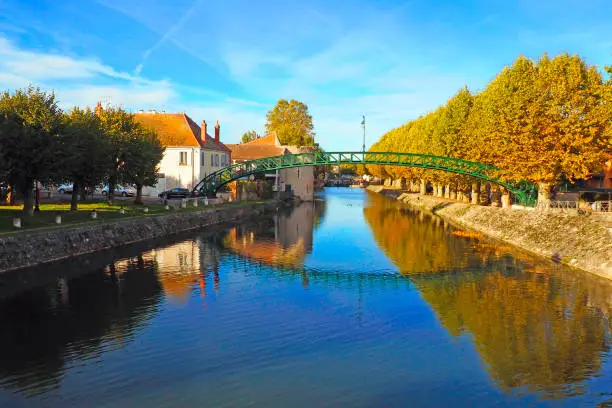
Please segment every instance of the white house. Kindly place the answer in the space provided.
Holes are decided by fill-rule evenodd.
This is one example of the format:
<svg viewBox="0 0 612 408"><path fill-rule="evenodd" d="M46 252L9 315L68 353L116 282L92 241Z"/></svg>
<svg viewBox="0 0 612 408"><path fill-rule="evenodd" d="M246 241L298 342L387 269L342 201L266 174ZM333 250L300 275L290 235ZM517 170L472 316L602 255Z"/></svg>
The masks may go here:
<svg viewBox="0 0 612 408"><path fill-rule="evenodd" d="M220 127L217 120L214 131L214 138L207 133L207 124L203 120L201 128L186 113L171 113L152 111L140 111L135 114L136 121L149 128L155 130L165 150L163 157L160 163L160 177L156 186L146 188L144 193L150 195L156 195L163 191L177 187L192 189L203 177L217 170L230 164L231 151L220 140Z"/></svg>

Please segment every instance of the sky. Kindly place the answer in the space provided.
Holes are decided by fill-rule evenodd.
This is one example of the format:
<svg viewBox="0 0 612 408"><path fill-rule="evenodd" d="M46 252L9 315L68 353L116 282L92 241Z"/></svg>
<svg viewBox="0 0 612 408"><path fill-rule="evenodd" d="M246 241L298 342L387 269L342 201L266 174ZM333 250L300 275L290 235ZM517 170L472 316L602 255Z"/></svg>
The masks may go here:
<svg viewBox="0 0 612 408"><path fill-rule="evenodd" d="M308 105L320 145L328 151L361 150L362 138L361 116L366 115L366 145L372 145L383 133L440 106L463 86L477 93L504 67L521 54L536 59L542 54L575 53L599 68L612 63L612 0L533 0L431 1L291 0L277 1L221 0L0 0L0 89L15 89L30 84L54 91L62 107L93 106L100 100L132 111L152 109L186 113L196 121L220 122L222 142L236 143L247 129L264 133L265 115L280 98L300 100Z"/></svg>

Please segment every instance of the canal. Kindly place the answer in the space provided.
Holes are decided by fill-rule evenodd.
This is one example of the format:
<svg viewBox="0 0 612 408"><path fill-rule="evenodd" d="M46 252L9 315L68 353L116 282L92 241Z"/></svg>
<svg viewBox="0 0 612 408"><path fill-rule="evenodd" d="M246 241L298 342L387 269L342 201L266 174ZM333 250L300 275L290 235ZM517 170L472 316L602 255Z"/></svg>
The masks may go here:
<svg viewBox="0 0 612 408"><path fill-rule="evenodd" d="M611 282L532 257L507 246L454 227L439 218L402 208L392 200L358 189L330 188L313 203L305 203L268 219L189 234L0 276L0 407L132 407L136 406L277 407L591 407L612 405L612 365L610 361Z"/></svg>

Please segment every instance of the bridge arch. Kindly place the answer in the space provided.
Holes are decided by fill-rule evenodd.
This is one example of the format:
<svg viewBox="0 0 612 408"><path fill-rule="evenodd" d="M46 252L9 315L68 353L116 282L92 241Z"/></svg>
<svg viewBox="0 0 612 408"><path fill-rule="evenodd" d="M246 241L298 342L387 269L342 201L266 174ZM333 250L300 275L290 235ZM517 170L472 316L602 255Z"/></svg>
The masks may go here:
<svg viewBox="0 0 612 408"><path fill-rule="evenodd" d="M317 151L305 153L291 154L264 158L237 163L221 169L206 176L192 190L200 195L210 195L226 184L252 174L289 168L309 166L355 164L393 165L445 171L453 173L472 177L493 183L508 189L522 204L533 200L534 185L528 182L515 183L502 180L498 177L499 169L491 165L455 158L413 153L379 152L329 152Z"/></svg>

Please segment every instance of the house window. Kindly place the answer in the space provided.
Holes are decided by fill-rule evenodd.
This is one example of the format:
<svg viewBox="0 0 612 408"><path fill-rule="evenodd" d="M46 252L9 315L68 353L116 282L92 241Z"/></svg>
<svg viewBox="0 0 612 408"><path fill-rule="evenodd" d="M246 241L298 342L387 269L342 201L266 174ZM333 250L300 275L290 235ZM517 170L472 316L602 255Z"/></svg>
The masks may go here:
<svg viewBox="0 0 612 408"><path fill-rule="evenodd" d="M215 166L218 167L219 167L219 156L217 153L215 156Z"/></svg>
<svg viewBox="0 0 612 408"><path fill-rule="evenodd" d="M201 161L200 166L204 166L205 164L205 153L203 152L201 152Z"/></svg>
<svg viewBox="0 0 612 408"><path fill-rule="evenodd" d="M180 154L179 165L183 165L183 166L187 165L187 152L180 152Z"/></svg>
<svg viewBox="0 0 612 408"><path fill-rule="evenodd" d="M211 153L211 159L210 163L211 167L214 166L214 154Z"/></svg>

